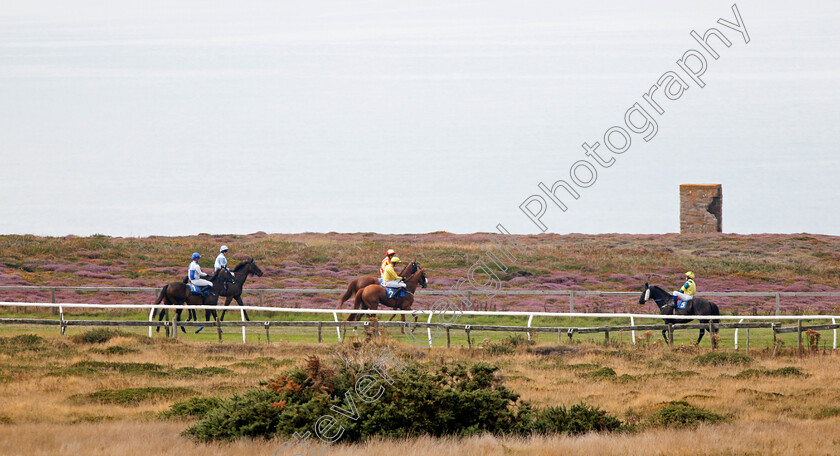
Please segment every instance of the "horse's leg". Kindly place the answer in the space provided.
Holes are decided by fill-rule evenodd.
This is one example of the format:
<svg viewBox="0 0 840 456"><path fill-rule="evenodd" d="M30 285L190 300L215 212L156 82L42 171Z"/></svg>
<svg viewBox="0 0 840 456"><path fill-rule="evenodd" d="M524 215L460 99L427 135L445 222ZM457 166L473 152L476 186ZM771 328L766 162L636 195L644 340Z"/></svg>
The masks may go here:
<svg viewBox="0 0 840 456"><path fill-rule="evenodd" d="M176 323L181 321L181 314L183 310L184 309L176 309L176 318L175 316ZM186 333L186 331L184 327L182 326L180 326L180 328L185 335Z"/></svg>
<svg viewBox="0 0 840 456"><path fill-rule="evenodd" d="M667 345L668 341L667 330L662 329L662 335L664 340L666 343Z"/></svg>
<svg viewBox="0 0 840 456"><path fill-rule="evenodd" d="M225 304L224 302L225 309L223 309L220 319L222 321L224 321L224 317L226 313L227 307L230 303L232 299L232 297L226 297Z"/></svg>
<svg viewBox="0 0 840 456"><path fill-rule="evenodd" d="M166 308L162 308L159 312L159 316L158 321L163 321L165 317L167 310ZM156 328L156 332L159 332L160 330L160 326L159 326ZM168 327L167 330L168 332Z"/></svg>
<svg viewBox="0 0 840 456"><path fill-rule="evenodd" d="M695 345L699 345L704 336L705 332L705 328L701 328L699 332L699 336L697 341L695 344Z"/></svg>
<svg viewBox="0 0 840 456"><path fill-rule="evenodd" d="M241 295L236 295L238 296L234 296L234 298L241 307L244 307L244 303L241 297ZM250 319L245 309L241 309L244 315L246 321L250 321Z"/></svg>

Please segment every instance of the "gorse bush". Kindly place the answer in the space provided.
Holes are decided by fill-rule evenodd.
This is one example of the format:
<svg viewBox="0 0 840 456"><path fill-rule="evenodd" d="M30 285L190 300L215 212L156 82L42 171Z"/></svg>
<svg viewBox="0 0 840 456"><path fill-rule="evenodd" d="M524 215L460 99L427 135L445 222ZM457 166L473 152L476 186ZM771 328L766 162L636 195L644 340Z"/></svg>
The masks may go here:
<svg viewBox="0 0 840 456"><path fill-rule="evenodd" d="M697 364L702 365L709 365L713 366L726 365L747 365L753 362L752 358L743 354L738 353L718 352L712 352L694 357L692 361Z"/></svg>
<svg viewBox="0 0 840 456"><path fill-rule="evenodd" d="M725 417L716 413L697 407L695 407L684 401L673 401L666 404L648 417L647 422L651 426L674 427L690 427L702 423L714 423L724 421Z"/></svg>
<svg viewBox="0 0 840 456"><path fill-rule="evenodd" d="M113 330L105 328L95 328L76 335L72 336L72 341L76 343L80 343L97 344L104 343L116 337L128 337L138 339L148 339L138 335L118 330Z"/></svg>
<svg viewBox="0 0 840 456"><path fill-rule="evenodd" d="M621 429L623 425L621 421L601 410L581 404L568 408L553 408L537 410L503 385L496 366L480 362L469 365L461 363L450 364L428 371L415 362L385 370L385 375L364 366L351 366L345 361L334 366L328 366L311 356L304 367L290 369L266 383L266 389L249 391L223 400L211 410L201 410L203 419L183 432L198 441L232 440L242 437L287 437L312 430L321 416L332 415L343 429L340 438L342 442L360 442L373 437L398 438L422 435L438 436L465 436L483 433L502 435L527 435L535 433L580 433L590 431L611 431ZM378 381L368 391L367 400L363 400L358 391L359 378ZM193 407L188 400L174 405L170 413L184 415L182 411Z"/></svg>

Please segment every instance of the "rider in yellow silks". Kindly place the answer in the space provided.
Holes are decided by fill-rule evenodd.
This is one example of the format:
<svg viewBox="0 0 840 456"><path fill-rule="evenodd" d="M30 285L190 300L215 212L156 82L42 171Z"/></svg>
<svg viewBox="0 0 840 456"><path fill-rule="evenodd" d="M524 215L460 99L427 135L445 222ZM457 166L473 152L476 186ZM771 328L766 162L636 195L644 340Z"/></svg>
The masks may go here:
<svg viewBox="0 0 840 456"><path fill-rule="evenodd" d="M386 255L381 264L380 270L381 276L380 284L387 288L405 288L406 284L402 281L402 277L399 276L394 269L394 263L399 263L402 261L396 256L396 252L392 249L388 249Z"/></svg>
<svg viewBox="0 0 840 456"><path fill-rule="evenodd" d="M674 291L673 294L675 302L675 306L679 307L679 301L686 303L694 298L696 291L695 274L691 271L685 272L686 281L683 285L678 291Z"/></svg>

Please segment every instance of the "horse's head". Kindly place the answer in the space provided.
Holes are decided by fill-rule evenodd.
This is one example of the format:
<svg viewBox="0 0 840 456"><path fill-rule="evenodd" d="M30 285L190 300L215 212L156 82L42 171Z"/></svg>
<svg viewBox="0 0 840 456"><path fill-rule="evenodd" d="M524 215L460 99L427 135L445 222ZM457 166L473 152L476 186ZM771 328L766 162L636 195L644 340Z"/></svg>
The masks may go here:
<svg viewBox="0 0 840 456"><path fill-rule="evenodd" d="M426 288L428 284L427 278L426 277L425 272L420 266L418 263L414 262L414 265L416 269L420 272L420 278L419 283L422 288Z"/></svg>
<svg viewBox="0 0 840 456"><path fill-rule="evenodd" d="M258 267L253 258L249 260L249 268L252 273L259 277L263 276L263 271Z"/></svg>
<svg viewBox="0 0 840 456"><path fill-rule="evenodd" d="M262 277L263 273L259 267L255 263L253 258L249 258L249 259L242 262L235 267L233 271L235 273L254 274Z"/></svg>
<svg viewBox="0 0 840 456"><path fill-rule="evenodd" d="M645 283L645 285L642 291L642 293L639 299L639 305L643 305L650 299L651 295L651 291L650 287L648 283Z"/></svg>

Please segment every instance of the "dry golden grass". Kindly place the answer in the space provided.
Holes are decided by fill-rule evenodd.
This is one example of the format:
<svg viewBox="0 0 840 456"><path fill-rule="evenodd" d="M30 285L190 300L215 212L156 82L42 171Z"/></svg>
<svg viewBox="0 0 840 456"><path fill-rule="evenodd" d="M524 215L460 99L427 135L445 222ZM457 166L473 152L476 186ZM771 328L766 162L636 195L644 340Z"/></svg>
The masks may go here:
<svg viewBox="0 0 840 456"><path fill-rule="evenodd" d="M648 428L629 434L537 437L525 439L485 436L466 439L420 439L395 441L375 441L360 445L339 445L328 449L331 455L427 454L431 455L574 454L636 455L813 454L840 454L840 375L836 368L840 353L827 352L800 357L790 354L774 357L761 351L750 365L703 366L692 359L709 351L692 347L622 347L585 344L541 345L534 348L557 350L544 356L521 348L513 355L492 356L480 349L423 349L398 343L385 336L381 341L419 361L434 364L453 361L488 361L499 365L509 387L537 406L572 405L582 401L604 409L629 422L640 422L663 401L682 400L727 416L727 423L693 429L671 430ZM82 344L54 338L47 341L47 351L18 354L0 353L0 374L15 371L14 379L0 382L0 422L11 421L0 425L0 455L24 454L28 456L63 454L111 455L150 454L208 455L271 454L279 441L239 441L231 444L201 445L179 436L189 423L181 421L162 421L156 416L175 400L153 400L134 406L73 402L69 397L105 389L144 387L184 387L209 395L225 395L258 387L259 382L312 354L328 360L340 349L337 345L296 343L246 344L187 343L158 340L146 345L133 338L115 338L104 344ZM101 361L161 364L166 372L182 367L226 367L234 373L211 376L177 377L111 372L94 375L45 375L80 361ZM739 378L734 376L747 368L772 370L790 366L800 369L806 376L766 376ZM108 346L132 347L140 352L121 355L103 355L100 350ZM604 366L614 370L617 376L599 379L584 375Z"/></svg>

